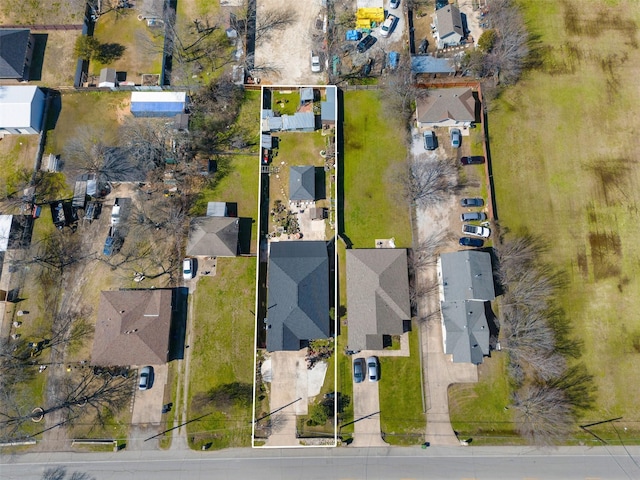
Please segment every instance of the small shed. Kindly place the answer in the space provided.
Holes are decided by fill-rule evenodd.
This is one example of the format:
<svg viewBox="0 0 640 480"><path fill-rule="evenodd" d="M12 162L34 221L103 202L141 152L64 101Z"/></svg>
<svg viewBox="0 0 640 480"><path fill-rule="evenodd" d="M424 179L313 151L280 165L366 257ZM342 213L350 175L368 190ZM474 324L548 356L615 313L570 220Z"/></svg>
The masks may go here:
<svg viewBox="0 0 640 480"><path fill-rule="evenodd" d="M116 70L111 68L103 68L100 73L98 87L105 87L112 88L117 85L117 79Z"/></svg>
<svg viewBox="0 0 640 480"><path fill-rule="evenodd" d="M315 167L311 166L290 166L289 199L292 201L315 201Z"/></svg>
<svg viewBox="0 0 640 480"><path fill-rule="evenodd" d="M189 121L190 115L185 113L179 113L174 118L173 127L175 131L189 133Z"/></svg>
<svg viewBox="0 0 640 480"><path fill-rule="evenodd" d="M186 92L164 92L132 92L131 99L131 112L134 117L175 117L176 115L184 113L187 102Z"/></svg>
<svg viewBox="0 0 640 480"><path fill-rule="evenodd" d="M267 149L270 150L272 149L272 136L268 133L263 133L261 137L262 147Z"/></svg>
<svg viewBox="0 0 640 480"><path fill-rule="evenodd" d="M281 117L282 121L282 131L296 131L311 132L315 130L315 116L313 112L297 112L293 115L284 115Z"/></svg>
<svg viewBox="0 0 640 480"><path fill-rule="evenodd" d="M75 182L74 193L72 202L72 206L76 208L84 208L86 204L86 197L87 193L88 181L86 180L79 180Z"/></svg>
<svg viewBox="0 0 640 480"><path fill-rule="evenodd" d="M304 88L300 88L300 103L303 104L309 102L313 102L314 98L314 95L313 88L309 87L302 87Z"/></svg>
<svg viewBox="0 0 640 480"><path fill-rule="evenodd" d="M323 126L331 126L335 125L337 116L337 112L336 87L327 87L326 92L326 101L321 101L321 121Z"/></svg>
<svg viewBox="0 0 640 480"><path fill-rule="evenodd" d="M209 217L227 217L227 206L226 202L208 202L206 216Z"/></svg>

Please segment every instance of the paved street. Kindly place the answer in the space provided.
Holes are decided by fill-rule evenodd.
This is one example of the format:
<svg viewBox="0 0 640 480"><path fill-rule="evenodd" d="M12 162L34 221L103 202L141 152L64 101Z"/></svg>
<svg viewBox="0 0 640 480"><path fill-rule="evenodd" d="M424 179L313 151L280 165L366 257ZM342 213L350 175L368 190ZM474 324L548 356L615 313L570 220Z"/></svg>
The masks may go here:
<svg viewBox="0 0 640 480"><path fill-rule="evenodd" d="M640 478L640 447L568 447L556 449L540 450L527 447L432 447L424 450L418 447L410 448L377 448L357 449L353 448L275 449L235 449L216 452L173 451L127 452L97 454L57 453L26 454L13 456L3 455L0 465L0 473L3 480L41 480L44 470L52 468L65 468L68 479L74 472L83 473L97 480L170 480L249 479L276 480L379 479L465 479L490 480L537 479L580 480L591 479L626 480Z"/></svg>

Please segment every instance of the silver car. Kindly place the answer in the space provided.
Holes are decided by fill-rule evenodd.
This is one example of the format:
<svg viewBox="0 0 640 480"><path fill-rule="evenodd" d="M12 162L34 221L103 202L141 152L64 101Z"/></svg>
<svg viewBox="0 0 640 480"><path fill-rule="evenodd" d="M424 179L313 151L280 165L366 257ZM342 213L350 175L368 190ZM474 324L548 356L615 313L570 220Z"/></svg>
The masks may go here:
<svg viewBox="0 0 640 480"><path fill-rule="evenodd" d="M377 382L380 377L380 366L378 358L374 356L367 358L367 371L369 381L373 382Z"/></svg>
<svg viewBox="0 0 640 480"><path fill-rule="evenodd" d="M153 368L150 366L145 366L140 370L139 385L139 390L143 391L151 388L153 379Z"/></svg>

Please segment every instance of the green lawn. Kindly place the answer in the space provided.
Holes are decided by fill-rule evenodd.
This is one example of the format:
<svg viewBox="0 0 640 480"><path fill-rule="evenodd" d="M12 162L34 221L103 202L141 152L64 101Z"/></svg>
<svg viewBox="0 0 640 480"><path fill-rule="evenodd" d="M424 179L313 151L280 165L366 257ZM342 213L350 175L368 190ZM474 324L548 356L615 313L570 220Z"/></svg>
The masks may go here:
<svg viewBox="0 0 640 480"><path fill-rule="evenodd" d="M252 397L241 399L249 402L245 408L235 405L226 412L209 405L193 409L192 400L199 394L206 393L212 388L236 382L252 388L253 382L254 348L254 315L256 258L218 258L216 276L200 278L193 297L194 311L189 382L189 420L207 415L187 427L190 445L199 450L201 445L212 443L212 448L221 448L249 445L251 439Z"/></svg>
<svg viewBox="0 0 640 480"><path fill-rule="evenodd" d="M408 204L402 200L401 189L395 177L399 164L406 159L406 148L404 138L406 129L399 118L386 115L383 110L379 91L345 91L344 96L344 160L341 165L344 182L344 233L352 243L354 248L373 248L376 238L395 238L396 247L411 247L412 238Z"/></svg>
<svg viewBox="0 0 640 480"><path fill-rule="evenodd" d="M381 373L379 389L380 401L380 415L381 431L386 442L393 445L415 445L423 443L426 423L423 411L420 366L420 355L419 332L415 322L412 326L413 330L409 334L410 357L380 357Z"/></svg>
<svg viewBox="0 0 640 480"><path fill-rule="evenodd" d="M557 298L566 316L571 321L575 338L583 342L581 360L586 363L598 389L596 408L582 416L584 423L623 415L622 424L638 438L640 413L640 372L637 367L640 350L640 296L640 280L637 274L640 252L637 235L640 171L640 147L635 138L640 119L636 106L640 103L637 81L640 63L640 51L636 46L640 4L626 1L623 15L607 1L570 0L565 2L523 2L529 27L540 39L541 68L531 72L515 87L511 88L494 104L489 116L489 129L499 222L513 233L528 231L541 235L550 245L546 259L564 274L568 283Z"/></svg>

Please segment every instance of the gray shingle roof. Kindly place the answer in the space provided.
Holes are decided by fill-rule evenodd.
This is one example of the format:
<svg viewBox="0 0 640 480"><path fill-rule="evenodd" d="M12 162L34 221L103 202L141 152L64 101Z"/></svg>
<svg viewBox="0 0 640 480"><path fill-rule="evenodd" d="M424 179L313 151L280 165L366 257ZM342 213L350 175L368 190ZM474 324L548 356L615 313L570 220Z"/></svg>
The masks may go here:
<svg viewBox="0 0 640 480"><path fill-rule="evenodd" d="M238 249L239 222L238 218L228 217L198 217L191 220L189 236L186 253L193 256L237 257Z"/></svg>
<svg viewBox="0 0 640 480"><path fill-rule="evenodd" d="M311 166L290 166L289 193L289 199L296 201L300 200L309 201L315 200L315 167Z"/></svg>
<svg viewBox="0 0 640 480"><path fill-rule="evenodd" d="M329 301L329 272L328 255L326 243L321 241L285 241L271 243L268 268L267 351L296 350L301 349L301 341L328 338L330 334Z"/></svg>
<svg viewBox="0 0 640 480"><path fill-rule="evenodd" d="M484 309L484 302L478 301L457 301L453 302L442 302L441 307L444 320L445 348L445 354L453 354L453 361L458 363L469 362L476 364L482 363L484 356L489 354L489 330Z"/></svg>
<svg viewBox="0 0 640 480"><path fill-rule="evenodd" d="M451 4L436 11L436 19L440 38L445 38L452 34L457 34L464 37L464 32L460 10L454 4Z"/></svg>
<svg viewBox="0 0 640 480"><path fill-rule="evenodd" d="M440 255L442 276L442 283L444 294L444 301L474 300L491 301L495 299L495 294L490 253L464 249L464 251L445 253Z"/></svg>
<svg viewBox="0 0 640 480"><path fill-rule="evenodd" d="M6 78L19 79L23 78L30 34L30 29L0 29L0 78Z"/></svg>
<svg viewBox="0 0 640 480"><path fill-rule="evenodd" d="M406 249L356 249L347 251L346 257L347 267L347 303L348 333L348 349L353 350L381 350L383 346L383 335L398 335L403 333L403 321L411 319L409 297L407 258Z"/></svg>
<svg viewBox="0 0 640 480"><path fill-rule="evenodd" d="M97 316L91 362L93 365L110 366L145 365L158 365L166 362L169 348L169 335L171 323L172 301L172 291L164 289L147 290L102 291Z"/></svg>
<svg viewBox="0 0 640 480"><path fill-rule="evenodd" d="M462 87L464 88L433 89L428 91L428 95L425 98L418 100L417 109L418 122L423 123L437 123L449 120L453 120L461 122L473 122L475 119L475 108L476 102L471 89Z"/></svg>

